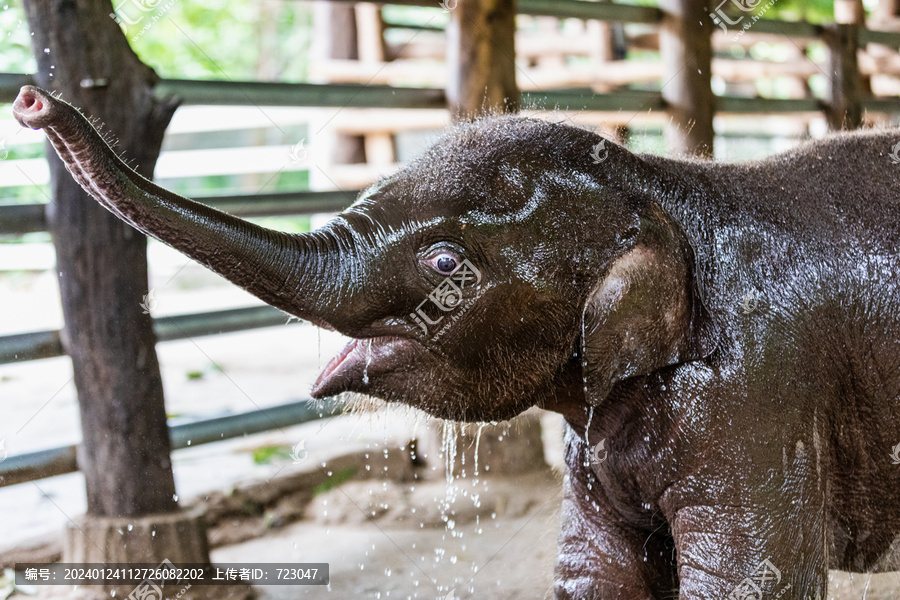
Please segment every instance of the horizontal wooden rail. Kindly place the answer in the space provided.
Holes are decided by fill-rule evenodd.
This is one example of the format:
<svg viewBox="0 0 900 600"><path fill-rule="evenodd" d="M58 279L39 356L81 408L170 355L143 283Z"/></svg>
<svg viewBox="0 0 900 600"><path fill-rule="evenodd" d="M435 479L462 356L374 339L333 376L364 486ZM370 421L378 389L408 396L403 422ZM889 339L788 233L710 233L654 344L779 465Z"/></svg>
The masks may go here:
<svg viewBox="0 0 900 600"><path fill-rule="evenodd" d="M343 408L343 403L333 399L323 401L301 400L257 410L170 426L169 430L172 450L187 448L304 423L337 415ZM17 455L9 456L0 466L0 487L8 486L77 471L76 446L72 445Z"/></svg>
<svg viewBox="0 0 900 600"><path fill-rule="evenodd" d="M289 317L284 313L270 306L251 307L155 318L153 325L159 341L176 340L287 324ZM20 362L62 356L64 352L59 331L48 330L11 335L0 336L0 364Z"/></svg>

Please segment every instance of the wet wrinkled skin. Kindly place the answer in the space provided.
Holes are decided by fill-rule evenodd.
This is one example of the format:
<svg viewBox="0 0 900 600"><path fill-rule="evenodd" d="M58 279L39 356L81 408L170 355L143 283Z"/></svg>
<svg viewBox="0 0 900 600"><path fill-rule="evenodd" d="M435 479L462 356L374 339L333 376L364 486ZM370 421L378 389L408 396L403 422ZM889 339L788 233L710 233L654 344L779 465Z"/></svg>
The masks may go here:
<svg viewBox="0 0 900 600"><path fill-rule="evenodd" d="M900 569L892 544L900 546L900 465L891 464L890 449L900 442L900 205L900 169L888 157L900 134L866 133L835 137L765 161L738 165L677 161L630 153L607 142L608 159L596 165L591 156L598 135L562 125L512 117L490 118L458 127L413 164L369 189L324 228L307 235L288 235L261 228L167 192L129 171L75 109L27 86L13 108L22 125L43 129L77 180L107 208L140 230L177 248L280 309L357 339L325 368L312 392L317 398L349 390L413 405L441 417L463 420L504 420L534 404L563 413L567 422L565 495L556 581L557 599L719 599L758 584L766 598L824 598L828 567L854 571ZM464 260L479 273L462 288L462 301L443 312L427 295L457 274ZM604 440L604 461L591 463L591 447ZM766 559L776 570L760 582L759 565ZM440 324L423 329L419 306Z"/></svg>

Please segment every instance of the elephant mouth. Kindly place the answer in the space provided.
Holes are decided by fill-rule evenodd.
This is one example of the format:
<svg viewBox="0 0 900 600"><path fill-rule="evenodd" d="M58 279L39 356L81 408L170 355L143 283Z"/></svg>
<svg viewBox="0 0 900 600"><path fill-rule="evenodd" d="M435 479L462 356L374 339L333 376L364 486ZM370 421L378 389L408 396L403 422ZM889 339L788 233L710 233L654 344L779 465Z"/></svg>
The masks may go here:
<svg viewBox="0 0 900 600"><path fill-rule="evenodd" d="M318 399L348 391L369 392L371 379L412 363L422 349L418 343L408 339L391 336L362 339L354 339L349 343L334 357L328 363L318 377L311 391L312 397Z"/></svg>

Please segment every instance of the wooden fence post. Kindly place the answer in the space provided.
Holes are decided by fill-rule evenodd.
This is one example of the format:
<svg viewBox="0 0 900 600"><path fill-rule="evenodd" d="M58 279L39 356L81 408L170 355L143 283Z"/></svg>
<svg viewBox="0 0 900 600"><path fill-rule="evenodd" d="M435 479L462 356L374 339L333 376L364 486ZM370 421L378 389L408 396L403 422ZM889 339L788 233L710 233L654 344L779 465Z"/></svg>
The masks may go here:
<svg viewBox="0 0 900 600"><path fill-rule="evenodd" d="M827 121L830 129L835 130L859 128L862 123L862 79L858 64L858 25L854 23L838 23L825 26L824 37L828 51L828 74L830 81L829 103L826 110Z"/></svg>
<svg viewBox="0 0 900 600"><path fill-rule="evenodd" d="M515 58L515 30L516 0L457 0L445 0L444 6L451 11L451 21L447 28L447 62L450 73L447 90L449 108L453 119L464 119L476 116L485 111L497 110L511 112L518 110L519 95L516 83Z"/></svg>
<svg viewBox="0 0 900 600"><path fill-rule="evenodd" d="M672 119L672 125L666 129L666 138L669 152L676 155L688 155L711 156L713 151L713 128L714 98L711 88L711 34L714 24L709 15L708 4L703 0L661 0L661 7L665 13L660 33L660 49L663 65L662 95Z"/></svg>

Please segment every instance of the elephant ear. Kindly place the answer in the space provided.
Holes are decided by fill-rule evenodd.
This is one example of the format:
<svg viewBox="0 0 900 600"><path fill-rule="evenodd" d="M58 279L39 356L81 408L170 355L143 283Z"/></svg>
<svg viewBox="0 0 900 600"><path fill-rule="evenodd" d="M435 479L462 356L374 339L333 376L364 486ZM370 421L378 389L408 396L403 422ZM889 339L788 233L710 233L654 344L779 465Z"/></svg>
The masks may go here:
<svg viewBox="0 0 900 600"><path fill-rule="evenodd" d="M587 399L590 405L598 405L606 398L615 383L626 378L648 374L663 367L706 357L715 347L715 328L702 304L693 273L693 256L689 245L673 224L664 219L642 219L641 234L633 247L615 260L602 279L597 282L587 297L583 315L583 364Z"/></svg>

